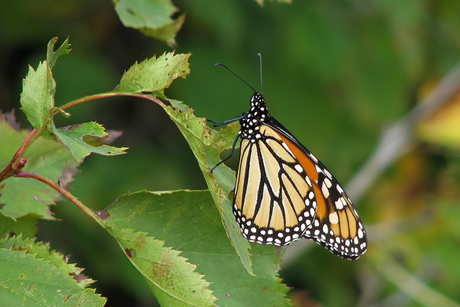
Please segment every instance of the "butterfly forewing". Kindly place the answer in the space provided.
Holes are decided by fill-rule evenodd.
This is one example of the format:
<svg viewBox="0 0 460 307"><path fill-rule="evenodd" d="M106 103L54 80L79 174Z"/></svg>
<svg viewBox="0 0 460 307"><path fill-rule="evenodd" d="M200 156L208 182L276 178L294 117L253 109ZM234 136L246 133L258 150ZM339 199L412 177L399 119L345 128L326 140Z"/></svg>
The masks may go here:
<svg viewBox="0 0 460 307"><path fill-rule="evenodd" d="M312 185L304 179L306 174L295 169L298 163L292 153L287 146L283 146L283 141L276 137L276 132L270 127L263 125L260 129L262 137L258 142L253 142L247 139L242 139L240 161L234 200L234 213L245 237L249 240L264 244L272 244L283 246L301 238L307 228L312 225L316 208Z"/></svg>

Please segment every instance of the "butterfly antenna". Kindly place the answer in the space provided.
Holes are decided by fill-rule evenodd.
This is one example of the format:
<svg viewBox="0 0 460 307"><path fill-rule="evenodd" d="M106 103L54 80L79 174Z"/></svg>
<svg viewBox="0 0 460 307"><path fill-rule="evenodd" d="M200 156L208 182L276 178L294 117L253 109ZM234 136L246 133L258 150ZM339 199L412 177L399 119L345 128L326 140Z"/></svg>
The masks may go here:
<svg viewBox="0 0 460 307"><path fill-rule="evenodd" d="M263 81L262 74L262 57L261 53L256 54L259 56L260 60L260 78L261 84L260 89L260 93L263 94L263 84L262 79Z"/></svg>
<svg viewBox="0 0 460 307"><path fill-rule="evenodd" d="M257 92L251 85L244 80L231 70L225 65L221 63L217 63L214 65L219 66L223 66L225 68L234 75L238 78L248 86L255 92Z"/></svg>

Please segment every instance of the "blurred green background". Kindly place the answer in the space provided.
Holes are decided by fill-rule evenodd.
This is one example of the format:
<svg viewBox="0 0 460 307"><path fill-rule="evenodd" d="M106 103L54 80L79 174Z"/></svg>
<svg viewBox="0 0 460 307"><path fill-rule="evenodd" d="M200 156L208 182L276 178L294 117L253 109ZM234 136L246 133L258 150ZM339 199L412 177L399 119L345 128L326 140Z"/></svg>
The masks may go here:
<svg viewBox="0 0 460 307"><path fill-rule="evenodd" d="M233 118L247 111L252 90L215 63L223 62L255 88L260 89L258 52L263 54L263 92L272 115L282 123L344 183L363 165L378 141L382 128L406 114L418 102L423 87L446 74L460 59L460 1L382 0L364 1L294 0L291 5L267 1L263 7L250 0L218 1L184 0L173 2L187 18L176 38L176 53L191 53L191 74L185 79L176 80L165 95L183 101L194 109L196 115L218 121ZM420 141L411 152L392 165L356 206L367 229L370 244L368 252L356 262L342 260L313 243L299 256L282 267L281 276L292 289L289 296L297 306L424 306L433 301L432 306L460 306L460 214L459 203L460 164L458 147ZM70 55L60 58L54 70L57 87L56 102L58 106L76 98L113 89L124 71L134 63L173 49L121 24L110 1L94 0L67 0L21 1L3 0L0 14L0 109L14 109L24 128L28 127L25 117L19 109L21 82L30 65L34 67L45 58L46 44L52 37L59 36L58 45L69 35L73 50ZM160 107L142 99L115 98L89 102L69 109L72 118L57 121L62 126L95 120L109 129L122 130L124 135L112 145L131 147L127 155L111 157L91 156L86 159L71 185L72 193L92 209L103 209L124 193L142 190L206 189L206 185L192 154L179 132ZM97 291L108 298L108 306L153 306L155 300L149 289L109 235L68 202L60 202L53 210L60 221L40 221L38 240L50 241L52 248L71 255L71 261L86 269L84 273L97 281ZM227 162L235 169L238 161L236 157ZM414 295L410 289L422 290Z"/></svg>

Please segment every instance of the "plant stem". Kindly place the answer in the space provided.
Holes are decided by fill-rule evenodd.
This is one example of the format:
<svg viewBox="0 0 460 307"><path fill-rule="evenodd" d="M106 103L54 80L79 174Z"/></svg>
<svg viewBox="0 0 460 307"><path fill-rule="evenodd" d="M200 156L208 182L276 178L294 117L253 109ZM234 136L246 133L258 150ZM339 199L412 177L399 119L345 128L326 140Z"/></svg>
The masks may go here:
<svg viewBox="0 0 460 307"><path fill-rule="evenodd" d="M33 129L29 135L18 150L15 154L12 160L13 163L12 168L17 171L19 163L21 159L24 155L26 150L29 146L29 143L33 136L36 134L37 130L38 129Z"/></svg>
<svg viewBox="0 0 460 307"><path fill-rule="evenodd" d="M64 110L68 108L84 102L103 98L122 96L136 97L146 99L153 101L163 107L165 107L164 103L158 99L152 96L144 94L127 93L110 91L112 92L101 93L93 95L83 97L67 103L60 107L59 108L59 109Z"/></svg>
<svg viewBox="0 0 460 307"><path fill-rule="evenodd" d="M92 218L105 229L106 227L100 219L92 210L87 207L82 203L75 197L66 190L54 182L45 177L35 173L23 171L20 171L14 175L14 177L33 178L38 180L46 184L57 191L78 207L82 211Z"/></svg>
<svg viewBox="0 0 460 307"><path fill-rule="evenodd" d="M30 141L36 133L38 129L33 129L21 146L14 155L12 159L8 165L6 166L4 170L0 172L0 182L7 178L11 177L12 176L16 173L18 169L23 167L25 163L25 159L23 162L22 158L24 154L30 143ZM20 164L23 163L22 167Z"/></svg>

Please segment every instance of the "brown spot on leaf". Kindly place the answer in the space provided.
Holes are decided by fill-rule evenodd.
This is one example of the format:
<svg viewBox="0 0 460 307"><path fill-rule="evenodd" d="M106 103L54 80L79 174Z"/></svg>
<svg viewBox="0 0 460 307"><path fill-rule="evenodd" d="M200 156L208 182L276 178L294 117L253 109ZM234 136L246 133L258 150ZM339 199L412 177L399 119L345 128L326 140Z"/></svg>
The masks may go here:
<svg viewBox="0 0 460 307"><path fill-rule="evenodd" d="M76 168L72 166L64 169L62 174L58 179L58 185L66 190L69 190L70 186L69 185L70 182L74 181L73 176L79 172L80 171Z"/></svg>
<svg viewBox="0 0 460 307"><path fill-rule="evenodd" d="M59 128L61 130L68 131L72 131L82 126L84 124L73 124L75 125L71 125Z"/></svg>
<svg viewBox="0 0 460 307"><path fill-rule="evenodd" d="M135 249L125 249L125 252L129 258L136 257L136 253Z"/></svg>
<svg viewBox="0 0 460 307"><path fill-rule="evenodd" d="M65 263L68 263L71 256L71 254L67 255L64 255L63 258L64 262L65 260Z"/></svg>
<svg viewBox="0 0 460 307"><path fill-rule="evenodd" d="M73 280L74 278L78 283L89 278L89 277L83 274L77 274L71 273L68 275L73 276Z"/></svg>
<svg viewBox="0 0 460 307"><path fill-rule="evenodd" d="M123 131L111 130L107 130L108 135L104 137L102 141L103 141L104 144L109 144L116 140L118 138L123 135Z"/></svg>
<svg viewBox="0 0 460 307"><path fill-rule="evenodd" d="M108 213L108 210L107 212L105 208L104 210L100 211L92 211L102 220L104 220L108 218L109 216L110 218L110 213Z"/></svg>
<svg viewBox="0 0 460 307"><path fill-rule="evenodd" d="M55 214L51 211L49 207L48 207L47 211L50 216L54 216Z"/></svg>

